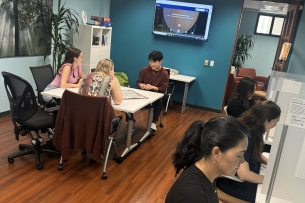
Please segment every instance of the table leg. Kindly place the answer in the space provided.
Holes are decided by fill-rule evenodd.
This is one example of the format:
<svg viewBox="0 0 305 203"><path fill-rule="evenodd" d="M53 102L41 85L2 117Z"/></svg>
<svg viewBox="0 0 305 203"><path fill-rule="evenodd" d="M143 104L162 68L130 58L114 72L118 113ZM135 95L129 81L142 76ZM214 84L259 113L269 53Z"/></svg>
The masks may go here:
<svg viewBox="0 0 305 203"><path fill-rule="evenodd" d="M126 146L124 151L121 156L121 158L122 158L127 155L127 154L133 150L133 148L137 147L138 145L138 143L136 143L132 145L131 144L132 131L133 119L132 120L129 116L128 121L127 131L126 142Z"/></svg>
<svg viewBox="0 0 305 203"><path fill-rule="evenodd" d="M189 83L186 82L185 84L184 93L183 99L182 106L181 114L183 114L188 108L186 105L187 96L188 92Z"/></svg>
<svg viewBox="0 0 305 203"><path fill-rule="evenodd" d="M150 128L151 128L151 124L153 117L153 106L150 106L149 110L148 119L147 125L147 129L145 133L142 137L139 142L143 142L151 133Z"/></svg>

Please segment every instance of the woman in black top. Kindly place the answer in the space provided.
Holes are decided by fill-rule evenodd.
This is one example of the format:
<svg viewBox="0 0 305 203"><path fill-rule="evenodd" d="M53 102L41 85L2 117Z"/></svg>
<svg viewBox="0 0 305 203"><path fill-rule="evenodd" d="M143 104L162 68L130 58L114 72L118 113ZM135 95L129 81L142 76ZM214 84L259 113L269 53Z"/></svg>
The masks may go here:
<svg viewBox="0 0 305 203"><path fill-rule="evenodd" d="M253 79L248 77L244 77L238 83L232 99L231 100L228 104L227 109L227 114L236 118L238 118L241 114L247 110L255 104L253 97L256 89L256 83Z"/></svg>
<svg viewBox="0 0 305 203"><path fill-rule="evenodd" d="M264 133L274 127L279 120L281 111L280 107L272 101L264 101L258 104L257 104L247 111L241 115L239 119L243 124L247 126L250 131L250 135L248 143L248 147L244 155L246 162L242 163L236 174L243 182L237 182L233 180L224 178L219 178L217 181L217 186L221 191L225 193L224 196L220 194L219 198L229 203L231 203L227 198L231 199L230 195L241 200L249 202L255 202L257 184L262 184L263 182L264 176L260 175L259 174L260 163L267 164L268 161L267 158L262 155L263 145L264 145L263 136Z"/></svg>
<svg viewBox="0 0 305 203"><path fill-rule="evenodd" d="M182 141L178 143L176 151L173 155L173 162L177 176L182 169L183 171L168 192L165 202L170 203L219 203L214 182L215 178L221 175L234 175L239 167L244 161L243 155L247 147L248 140L247 137L248 129L240 122L231 116L213 118L205 124L203 121L196 121L188 128Z"/></svg>

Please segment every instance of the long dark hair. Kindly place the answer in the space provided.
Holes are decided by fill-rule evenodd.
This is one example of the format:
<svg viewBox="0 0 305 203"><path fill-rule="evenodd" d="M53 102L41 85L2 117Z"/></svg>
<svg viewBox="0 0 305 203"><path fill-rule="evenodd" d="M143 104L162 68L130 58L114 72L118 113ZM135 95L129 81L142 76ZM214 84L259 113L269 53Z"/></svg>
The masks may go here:
<svg viewBox="0 0 305 203"><path fill-rule="evenodd" d="M245 109L246 110L248 110L252 105L253 107L254 103L253 97L249 102L249 96L254 94L254 90L256 86L256 81L251 78L247 77L243 77L238 83L234 93L233 97L237 98L241 102Z"/></svg>
<svg viewBox="0 0 305 203"><path fill-rule="evenodd" d="M177 145L176 152L172 155L173 163L177 175L181 170L186 168L198 161L204 157L210 156L212 149L217 145L221 151L224 152L231 148L233 148L238 145L239 142L247 136L248 132L247 128L240 122L236 119L232 117L228 116L223 117L216 117L211 119L206 123L200 120L193 122L189 128L188 128L182 141Z"/></svg>
<svg viewBox="0 0 305 203"><path fill-rule="evenodd" d="M63 63L58 67L57 72L59 75L59 70L62 66L62 65L66 63L71 63L72 65L74 61L74 57L78 58L81 52L81 50L77 48L73 47L70 47L65 54L65 58Z"/></svg>
<svg viewBox="0 0 305 203"><path fill-rule="evenodd" d="M274 119L278 118L279 117L281 113L281 109L280 108L277 104L272 101L264 101L260 103L255 105L247 111L243 113L239 119L242 123L247 126L251 134L254 144L253 158L257 161L259 162L261 159L261 154L264 146L263 135L265 132L265 128L264 124L266 120L269 122Z"/></svg>

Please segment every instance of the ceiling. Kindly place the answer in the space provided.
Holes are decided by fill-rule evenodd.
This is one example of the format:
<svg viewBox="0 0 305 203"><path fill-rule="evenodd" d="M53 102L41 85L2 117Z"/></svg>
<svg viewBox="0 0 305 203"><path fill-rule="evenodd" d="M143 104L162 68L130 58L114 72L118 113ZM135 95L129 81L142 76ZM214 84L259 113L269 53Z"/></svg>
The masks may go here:
<svg viewBox="0 0 305 203"><path fill-rule="evenodd" d="M265 6L270 6L283 7L285 8L287 4L283 3L272 2L268 1L261 1L249 0L245 0L244 3L244 4L243 8L247 10L251 10L256 11L269 13L280 14L285 15L287 13L285 12L280 12L264 11L260 11L259 8L259 4Z"/></svg>

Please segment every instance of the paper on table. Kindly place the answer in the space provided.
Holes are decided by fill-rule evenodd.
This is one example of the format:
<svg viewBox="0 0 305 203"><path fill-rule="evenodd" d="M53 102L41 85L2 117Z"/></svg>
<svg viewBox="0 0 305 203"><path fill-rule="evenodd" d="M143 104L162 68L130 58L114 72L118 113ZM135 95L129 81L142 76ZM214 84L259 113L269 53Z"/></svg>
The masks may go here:
<svg viewBox="0 0 305 203"><path fill-rule="evenodd" d="M131 90L122 90L123 100L134 99L146 99L148 98L138 93Z"/></svg>
<svg viewBox="0 0 305 203"><path fill-rule="evenodd" d="M305 179L305 140L304 138L302 150L299 157L298 163L296 169L295 176L299 178Z"/></svg>
<svg viewBox="0 0 305 203"><path fill-rule="evenodd" d="M290 103L285 122L287 125L305 129L305 100L297 98L292 98Z"/></svg>
<svg viewBox="0 0 305 203"><path fill-rule="evenodd" d="M284 79L281 91L284 92L296 94L299 94L302 84L301 82L294 81L292 80Z"/></svg>

